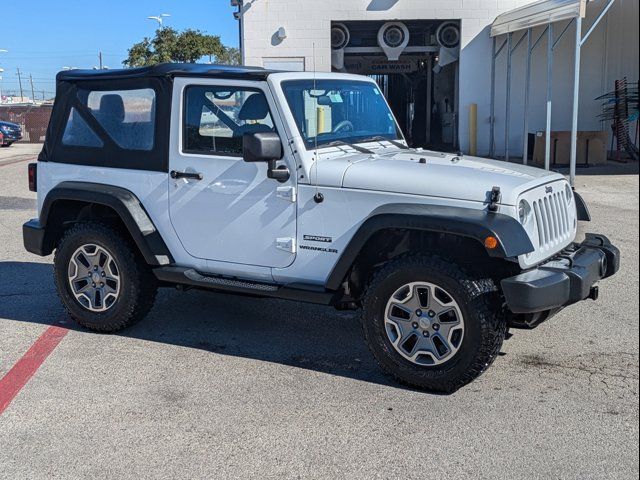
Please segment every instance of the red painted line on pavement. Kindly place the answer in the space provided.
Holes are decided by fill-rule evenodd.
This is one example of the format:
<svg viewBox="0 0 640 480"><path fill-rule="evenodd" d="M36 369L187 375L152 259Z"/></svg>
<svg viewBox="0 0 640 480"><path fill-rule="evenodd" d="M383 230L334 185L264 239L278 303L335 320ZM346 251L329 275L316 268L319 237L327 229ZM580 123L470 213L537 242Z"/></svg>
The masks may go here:
<svg viewBox="0 0 640 480"><path fill-rule="evenodd" d="M28 158L20 159L5 161L0 161L0 168L2 167L11 165L22 162L35 160L38 158L36 157L30 157Z"/></svg>
<svg viewBox="0 0 640 480"><path fill-rule="evenodd" d="M13 400L38 370L45 360L51 354L66 335L69 330L63 327L53 325L49 327L35 342L30 348L7 373L0 381L0 415L6 410Z"/></svg>

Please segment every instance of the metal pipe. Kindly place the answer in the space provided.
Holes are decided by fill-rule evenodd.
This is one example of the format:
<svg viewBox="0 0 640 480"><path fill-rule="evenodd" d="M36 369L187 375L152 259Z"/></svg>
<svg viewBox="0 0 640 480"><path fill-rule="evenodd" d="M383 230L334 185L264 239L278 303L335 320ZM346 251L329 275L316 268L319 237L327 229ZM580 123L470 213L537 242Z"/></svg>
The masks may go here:
<svg viewBox="0 0 640 480"><path fill-rule="evenodd" d="M570 183L573 188L575 183L577 156L577 142L578 122L579 100L580 74L581 51L582 39L582 18L577 16L576 23L575 48L574 83L572 124L571 139L570 173Z"/></svg>
<svg viewBox="0 0 640 480"><path fill-rule="evenodd" d="M496 59L505 47L507 43L507 39L505 39L499 49L495 53L495 54Z"/></svg>
<svg viewBox="0 0 640 480"><path fill-rule="evenodd" d="M515 52L517 49L522 43L527 36L527 33L524 33L521 37L516 43L511 50L513 52Z"/></svg>
<svg viewBox="0 0 640 480"><path fill-rule="evenodd" d="M555 48L569 28L574 21L574 19L570 20L557 38L553 44L553 48L555 49Z"/></svg>
<svg viewBox="0 0 640 480"><path fill-rule="evenodd" d="M533 44L533 45L531 48L532 52L535 49L544 37L545 35L548 31L548 24L543 31L537 39Z"/></svg>
<svg viewBox="0 0 640 480"><path fill-rule="evenodd" d="M553 77L552 73L553 67L553 24L549 24L548 34L547 57L547 93L546 116L545 147L545 169L549 171L551 164L551 130L552 98L552 83Z"/></svg>
<svg viewBox="0 0 640 480"><path fill-rule="evenodd" d="M533 49L532 44L532 30L530 27L527 31L527 57L525 79L524 113L523 114L524 119L523 126L523 164L528 165L528 148L529 144L528 139L528 132L529 124L528 115L530 95L532 52Z"/></svg>
<svg viewBox="0 0 640 480"><path fill-rule="evenodd" d="M513 33L509 33L507 39L507 77L506 81L505 124L505 161L509 163L510 157L509 147L510 125L510 112L511 90L511 81L512 59L512 43Z"/></svg>
<svg viewBox="0 0 640 480"><path fill-rule="evenodd" d="M596 19L593 24L584 37L580 41L580 46L584 45L584 44L601 21L615 2L615 0L610 0L606 7L603 10Z"/></svg>
<svg viewBox="0 0 640 480"><path fill-rule="evenodd" d="M492 51L491 74L490 111L490 145L489 156L493 158L495 154L495 91L496 87L495 82L496 58L496 36L492 40Z"/></svg>

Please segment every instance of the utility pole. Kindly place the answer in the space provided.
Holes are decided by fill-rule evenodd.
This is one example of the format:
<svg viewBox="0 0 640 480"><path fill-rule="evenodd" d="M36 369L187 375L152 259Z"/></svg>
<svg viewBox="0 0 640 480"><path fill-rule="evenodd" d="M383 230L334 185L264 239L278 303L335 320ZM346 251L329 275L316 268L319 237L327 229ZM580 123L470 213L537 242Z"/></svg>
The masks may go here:
<svg viewBox="0 0 640 480"><path fill-rule="evenodd" d="M19 82L19 86L21 101L22 101L23 94L23 90L22 86L20 69L18 67L17 70L17 74Z"/></svg>
<svg viewBox="0 0 640 480"><path fill-rule="evenodd" d="M33 81L31 73L29 76L31 88L32 98L33 103L35 103L35 94Z"/></svg>
<svg viewBox="0 0 640 480"><path fill-rule="evenodd" d="M103 61L102 52L100 51L98 55L99 61L99 69L102 70L103 68Z"/></svg>
<svg viewBox="0 0 640 480"><path fill-rule="evenodd" d="M42 90L42 100L44 103L45 99L45 90Z"/></svg>

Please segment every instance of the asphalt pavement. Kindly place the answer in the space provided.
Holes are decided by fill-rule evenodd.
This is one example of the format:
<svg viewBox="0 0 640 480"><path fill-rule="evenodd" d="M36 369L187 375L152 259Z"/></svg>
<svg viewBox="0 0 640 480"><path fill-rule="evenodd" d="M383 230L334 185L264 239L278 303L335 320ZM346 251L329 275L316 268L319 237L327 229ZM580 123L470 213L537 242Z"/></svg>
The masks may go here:
<svg viewBox="0 0 640 480"><path fill-rule="evenodd" d="M35 195L27 190L26 165L40 147L18 144L0 151L0 379L18 371L23 385L0 384L18 391L0 415L0 479L80 478L107 479L186 478L441 479L486 478L638 479L638 341L638 167L579 170L577 187L588 203L594 220L581 230L605 233L622 249L623 267L617 276L601 284L599 302L586 301L568 309L534 331L514 331L496 362L483 377L452 395L438 396L403 388L379 371L363 342L357 316L322 307L277 300L256 299L192 291L162 290L149 317L135 327L116 335L99 335L74 327L66 317L54 292L51 258L41 258L23 251L20 225L35 215Z"/></svg>

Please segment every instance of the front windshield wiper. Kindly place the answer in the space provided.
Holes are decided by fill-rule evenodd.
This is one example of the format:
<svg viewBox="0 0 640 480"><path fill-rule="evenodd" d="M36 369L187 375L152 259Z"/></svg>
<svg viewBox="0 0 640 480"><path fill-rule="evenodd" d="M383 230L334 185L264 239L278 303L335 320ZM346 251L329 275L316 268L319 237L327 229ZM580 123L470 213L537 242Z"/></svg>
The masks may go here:
<svg viewBox="0 0 640 480"><path fill-rule="evenodd" d="M327 147L342 146L346 146L351 148L361 153L368 154L373 154L374 152L366 148L350 143L341 140L337 140L329 143L320 145L321 148Z"/></svg>
<svg viewBox="0 0 640 480"><path fill-rule="evenodd" d="M403 149L408 149L410 148L406 145L397 141L389 139L385 137L381 136L375 136L360 141L360 143L365 143L374 141L381 142L385 141L390 143L398 148Z"/></svg>

